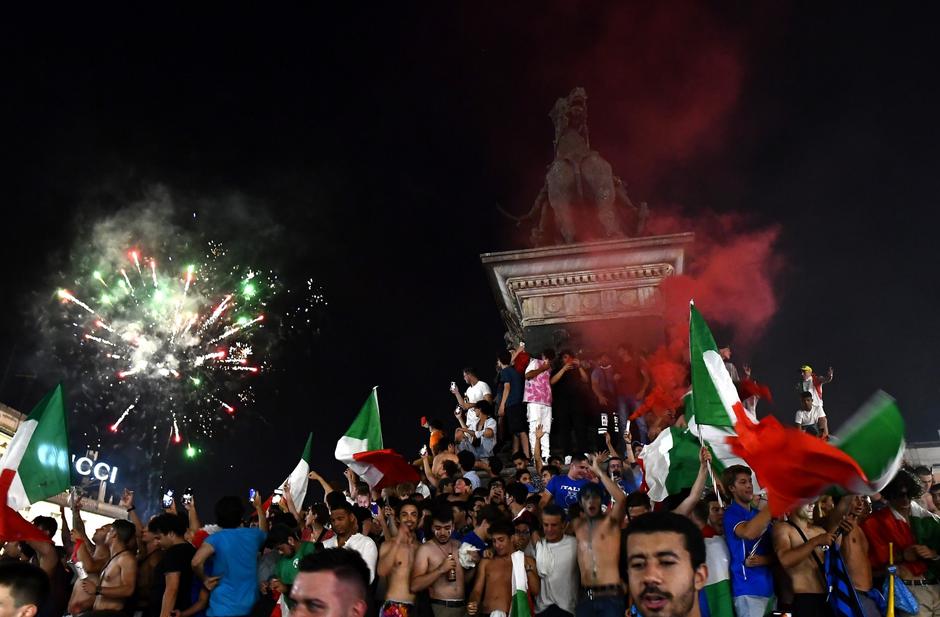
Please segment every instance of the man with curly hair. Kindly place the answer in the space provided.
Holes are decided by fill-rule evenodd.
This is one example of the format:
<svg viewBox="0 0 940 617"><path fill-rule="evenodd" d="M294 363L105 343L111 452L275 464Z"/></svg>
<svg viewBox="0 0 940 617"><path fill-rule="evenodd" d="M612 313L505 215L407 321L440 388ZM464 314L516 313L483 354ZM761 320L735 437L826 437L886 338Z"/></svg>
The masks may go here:
<svg viewBox="0 0 940 617"><path fill-rule="evenodd" d="M890 543L894 544L894 561L897 567L897 578L910 588L920 604L919 617L940 617L940 586L937 579L940 542L940 524L931 517L919 517L912 515L911 503L923 494L923 486L910 470L903 468L880 493L889 507L876 512L863 523L863 529L869 541L869 556L875 574L883 574L888 564Z"/></svg>

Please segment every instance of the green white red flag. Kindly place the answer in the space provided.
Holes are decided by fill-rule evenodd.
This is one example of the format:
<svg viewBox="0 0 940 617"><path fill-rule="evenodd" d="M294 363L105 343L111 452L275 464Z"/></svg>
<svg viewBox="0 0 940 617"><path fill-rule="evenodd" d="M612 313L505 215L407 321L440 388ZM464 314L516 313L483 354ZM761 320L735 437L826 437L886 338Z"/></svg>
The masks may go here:
<svg viewBox="0 0 940 617"><path fill-rule="evenodd" d="M785 427L772 415L760 422L744 408L705 323L693 305L690 311L690 355L692 375L692 398L694 415L689 428L710 442L723 463L731 462L716 450L719 444L730 446L731 454L742 458L766 487L771 511L778 517L795 505L814 499L831 487L840 487L851 492L873 493L879 484L883 486L898 468L903 447L903 420L889 396L876 396L849 425L851 429L839 448L794 427ZM705 434L709 431L720 431L725 436ZM868 473L879 474L871 478Z"/></svg>
<svg viewBox="0 0 940 617"><path fill-rule="evenodd" d="M645 446L639 455L643 463L645 481L648 488L648 497L655 502L661 502L670 496L689 488L694 484L700 466L699 455L701 445L699 439L686 428L669 427L661 432L653 442ZM713 457L713 471L719 475L724 469L722 462Z"/></svg>
<svg viewBox="0 0 940 617"><path fill-rule="evenodd" d="M310 471L310 466L313 438L312 431L308 437L302 454L299 461L291 473L281 485L281 488L288 484L290 488L290 495L293 502L298 509L302 508L306 494L308 485L308 475Z"/></svg>
<svg viewBox="0 0 940 617"><path fill-rule="evenodd" d="M381 488L404 482L417 482L420 478L419 474L402 456L389 449L384 450L377 394L377 388L373 388L349 429L338 441L335 451L335 458L348 466L372 488Z"/></svg>
<svg viewBox="0 0 940 617"><path fill-rule="evenodd" d="M27 522L16 512L34 503L66 491L70 483L68 435L63 391L60 383L36 405L27 418L17 429L0 462L0 501L2 508L0 515L0 540L51 540L45 534Z"/></svg>

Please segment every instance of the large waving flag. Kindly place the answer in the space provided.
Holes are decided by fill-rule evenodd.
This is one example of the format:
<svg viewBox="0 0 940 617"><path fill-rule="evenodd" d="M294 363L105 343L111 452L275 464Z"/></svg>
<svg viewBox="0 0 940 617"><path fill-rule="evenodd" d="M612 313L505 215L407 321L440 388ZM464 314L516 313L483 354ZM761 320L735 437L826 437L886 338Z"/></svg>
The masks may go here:
<svg viewBox="0 0 940 617"><path fill-rule="evenodd" d="M690 432L708 445L713 455L712 469L719 473L731 465L746 465L745 461L732 450L730 439L735 436L735 416L730 411L732 404L740 402L735 385L728 374L713 337L705 321L694 305L690 304L690 356L692 388L685 398L685 415ZM755 492L760 490L757 477L753 477ZM717 379L713 378L711 370L718 370Z"/></svg>
<svg viewBox="0 0 940 617"><path fill-rule="evenodd" d="M905 445L904 433L905 427L903 419L894 399L882 391L878 391L841 427L837 435L833 439L837 447L858 462L867 477L867 490L858 490L864 493L872 493L880 491L896 474L901 467Z"/></svg>
<svg viewBox="0 0 940 617"><path fill-rule="evenodd" d="M723 454L718 452L718 444L730 446L732 454L743 459L767 489L770 509L778 517L797 504L813 499L831 487L841 487L851 492L872 493L884 477L890 479L900 462L900 452L903 447L903 423L892 401L878 396L851 425L846 442L840 448L792 427L785 427L771 415L760 422L744 408L704 321L693 305L690 317L690 346L693 390L692 395L694 418L689 427L709 441L722 462L728 464ZM860 463L861 459L880 474L872 481ZM708 431L721 431L714 435L706 433L706 426ZM879 426L883 428L884 435L879 435Z"/></svg>
<svg viewBox="0 0 940 617"><path fill-rule="evenodd" d="M0 501L2 508L0 515L0 540L32 540L51 541L49 537L23 519L17 512L33 503L61 493L68 489L70 483L69 454L64 397L61 384L47 394L36 406L16 431L0 463Z"/></svg>
<svg viewBox="0 0 940 617"><path fill-rule="evenodd" d="M372 391L357 415L353 423L343 436L338 440L335 452L335 458L348 466L366 482L373 489L405 482L417 482L420 478L416 470L405 461L402 456L389 449L384 449L376 387Z"/></svg>

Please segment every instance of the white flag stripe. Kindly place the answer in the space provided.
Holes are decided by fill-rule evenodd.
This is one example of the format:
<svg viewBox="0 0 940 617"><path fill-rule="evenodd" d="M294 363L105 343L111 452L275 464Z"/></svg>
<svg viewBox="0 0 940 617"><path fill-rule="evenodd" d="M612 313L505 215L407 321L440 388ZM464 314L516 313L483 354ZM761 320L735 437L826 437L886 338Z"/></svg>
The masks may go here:
<svg viewBox="0 0 940 617"><path fill-rule="evenodd" d="M665 483L669 472L670 458L670 452L674 444L672 431L667 428L661 432L653 442L645 446L639 456L644 461L644 475L647 485L649 498L655 502L662 502L668 495Z"/></svg>
<svg viewBox="0 0 940 617"><path fill-rule="evenodd" d="M708 586L729 579L729 568L730 558L726 542L723 536L718 536L705 539L706 549L706 563L708 570L708 575L705 585Z"/></svg>
<svg viewBox="0 0 940 617"><path fill-rule="evenodd" d="M338 441L335 451L335 458L340 461L349 464L354 461L354 454L368 451L368 443L367 439L361 439L343 435Z"/></svg>
<svg viewBox="0 0 940 617"><path fill-rule="evenodd" d="M38 420L28 420L20 424L16 430L13 438L8 445L6 450L0 463L0 469L18 469L20 463L29 445L31 439L38 426Z"/></svg>
<svg viewBox="0 0 940 617"><path fill-rule="evenodd" d="M521 551L516 551L511 554L512 566L512 572L513 594L520 591L527 591L527 581L525 569L525 554Z"/></svg>

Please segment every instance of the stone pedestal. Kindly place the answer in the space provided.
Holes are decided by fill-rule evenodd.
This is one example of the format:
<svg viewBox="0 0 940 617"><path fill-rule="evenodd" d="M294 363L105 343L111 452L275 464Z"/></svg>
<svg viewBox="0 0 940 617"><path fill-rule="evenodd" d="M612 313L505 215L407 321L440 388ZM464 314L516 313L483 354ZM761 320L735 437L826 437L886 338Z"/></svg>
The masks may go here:
<svg viewBox="0 0 940 617"><path fill-rule="evenodd" d="M652 347L663 338L661 283L664 278L683 272L686 246L693 240L693 233L595 242L483 254L481 260L485 268L506 326L508 340L524 338L531 353L547 346L610 350L621 341L632 342L640 347Z"/></svg>

